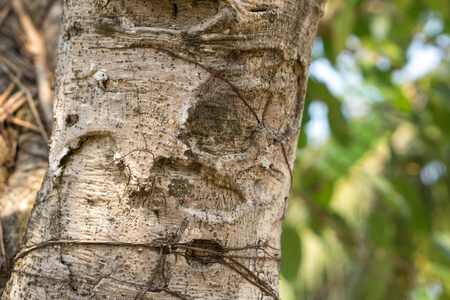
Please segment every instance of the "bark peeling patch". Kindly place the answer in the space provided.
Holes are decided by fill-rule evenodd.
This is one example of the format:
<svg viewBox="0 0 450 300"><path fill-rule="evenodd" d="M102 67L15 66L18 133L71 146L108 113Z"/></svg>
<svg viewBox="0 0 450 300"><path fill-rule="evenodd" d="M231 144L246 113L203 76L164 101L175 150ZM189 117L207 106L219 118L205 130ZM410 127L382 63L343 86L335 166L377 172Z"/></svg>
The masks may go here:
<svg viewBox="0 0 450 300"><path fill-rule="evenodd" d="M217 135L217 133L223 133L222 137L218 136L215 142L219 142L221 138L228 135L229 141L234 141L234 136L242 134L241 126L237 120L229 119L229 109L226 103L226 99L224 99L217 94L206 99L199 101L195 107L188 110L189 117L188 120L196 124L192 129L194 134L205 136Z"/></svg>
<svg viewBox="0 0 450 300"><path fill-rule="evenodd" d="M189 243L185 253L186 260L188 265L192 268L199 271L207 271L217 267L219 263L223 262L222 257L224 250L220 244L215 241L203 239L194 239Z"/></svg>
<svg viewBox="0 0 450 300"><path fill-rule="evenodd" d="M213 154L226 153L236 153L244 151L247 145L243 127L240 120L233 115L235 110L230 109L229 102L228 95L211 95L200 100L195 106L188 109L188 117L186 123L186 132L179 137L191 144L193 144L203 151ZM231 97L234 95L229 95Z"/></svg>

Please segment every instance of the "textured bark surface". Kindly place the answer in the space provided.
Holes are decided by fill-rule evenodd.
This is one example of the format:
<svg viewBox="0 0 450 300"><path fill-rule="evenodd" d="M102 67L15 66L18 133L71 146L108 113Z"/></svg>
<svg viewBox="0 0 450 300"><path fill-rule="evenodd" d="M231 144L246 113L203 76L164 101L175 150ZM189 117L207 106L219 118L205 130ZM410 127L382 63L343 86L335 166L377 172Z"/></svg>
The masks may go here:
<svg viewBox="0 0 450 300"><path fill-rule="evenodd" d="M113 0L108 1L66 0L59 56L55 109L56 118L51 145L50 164L31 216L22 251L18 256L13 274L2 299L231 299L254 299L277 298L279 269L281 223L286 209L312 46L323 3L306 1L243 1L233 0L147 1Z"/></svg>

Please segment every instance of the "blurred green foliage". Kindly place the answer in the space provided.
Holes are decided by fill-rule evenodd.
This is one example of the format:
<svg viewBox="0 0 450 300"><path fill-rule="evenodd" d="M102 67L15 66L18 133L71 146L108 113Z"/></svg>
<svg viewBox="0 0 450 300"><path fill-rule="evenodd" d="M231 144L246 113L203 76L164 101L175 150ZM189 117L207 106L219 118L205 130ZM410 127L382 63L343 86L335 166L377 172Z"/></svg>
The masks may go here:
<svg viewBox="0 0 450 300"><path fill-rule="evenodd" d="M450 299L450 133L450 0L329 0L320 27L314 51L302 129L297 154L297 161L289 209L283 227L282 245L284 262L281 266L281 295L283 300L303 299L312 300L360 300L408 299L419 300Z"/></svg>

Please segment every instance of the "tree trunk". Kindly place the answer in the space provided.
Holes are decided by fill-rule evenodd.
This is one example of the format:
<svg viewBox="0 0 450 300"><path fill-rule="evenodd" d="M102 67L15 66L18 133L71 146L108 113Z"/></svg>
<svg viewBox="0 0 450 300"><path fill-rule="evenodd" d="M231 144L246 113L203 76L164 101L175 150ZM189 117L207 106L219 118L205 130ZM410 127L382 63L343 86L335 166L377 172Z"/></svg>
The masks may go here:
<svg viewBox="0 0 450 300"><path fill-rule="evenodd" d="M2 299L251 299L278 298L281 223L286 209L302 112L310 56L319 18L323 10L323 1L177 0L172 1L66 0L58 62L55 111L56 119L51 143L50 164L31 216L21 252L17 255L12 276Z"/></svg>

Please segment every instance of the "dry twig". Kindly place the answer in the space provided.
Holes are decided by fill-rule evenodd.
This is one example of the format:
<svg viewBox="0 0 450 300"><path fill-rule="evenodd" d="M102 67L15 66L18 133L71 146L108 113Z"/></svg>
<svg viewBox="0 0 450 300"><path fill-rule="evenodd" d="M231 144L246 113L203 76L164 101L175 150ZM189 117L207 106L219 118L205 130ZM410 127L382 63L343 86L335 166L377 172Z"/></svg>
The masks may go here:
<svg viewBox="0 0 450 300"><path fill-rule="evenodd" d="M49 13L54 5L58 0L48 0L46 5L42 10L37 20L36 28L41 29Z"/></svg>
<svg viewBox="0 0 450 300"><path fill-rule="evenodd" d="M0 14L0 28L3 24L3 23L9 14L10 10L10 6L8 5L6 5Z"/></svg>
<svg viewBox="0 0 450 300"><path fill-rule="evenodd" d="M10 72L10 71L7 67L3 62L0 62L0 67L10 78L22 91L26 96L27 101L34 118L38 126L40 132L45 141L45 143L47 143L49 139L47 132L46 132L41 120L39 116L39 114L34 103L30 92L28 88L24 86L16 76Z"/></svg>
<svg viewBox="0 0 450 300"><path fill-rule="evenodd" d="M8 67L11 70L22 80L22 76L31 80L34 81L36 77L34 73L32 64L23 56L16 55L14 52L8 51L0 47L0 58Z"/></svg>
<svg viewBox="0 0 450 300"><path fill-rule="evenodd" d="M27 13L21 0L10 0L10 4L19 21L20 24L26 36L26 41L25 48L31 57L35 67L36 77L38 88L38 95L39 103L43 112L45 122L50 128L52 123L52 100L51 81L48 75L49 73L47 66L47 53L44 39L40 31L38 31L28 13Z"/></svg>
<svg viewBox="0 0 450 300"><path fill-rule="evenodd" d="M6 253L3 240L3 231L1 222L1 218L0 220L0 271L2 268L7 275L8 275L10 271L10 262L7 256L6 257Z"/></svg>
<svg viewBox="0 0 450 300"><path fill-rule="evenodd" d="M13 90L15 86L15 85L12 81L10 84L0 97L0 106L7 100Z"/></svg>
<svg viewBox="0 0 450 300"><path fill-rule="evenodd" d="M20 92L17 92L6 101L0 108L0 123L5 121L5 119L9 116L10 116L23 105L26 101L26 96L25 98L23 91L18 91Z"/></svg>
<svg viewBox="0 0 450 300"><path fill-rule="evenodd" d="M16 117L12 117L10 120L12 123L25 128L28 129L32 130L38 133L40 133L40 131L38 127L33 124L32 124L21 119Z"/></svg>

